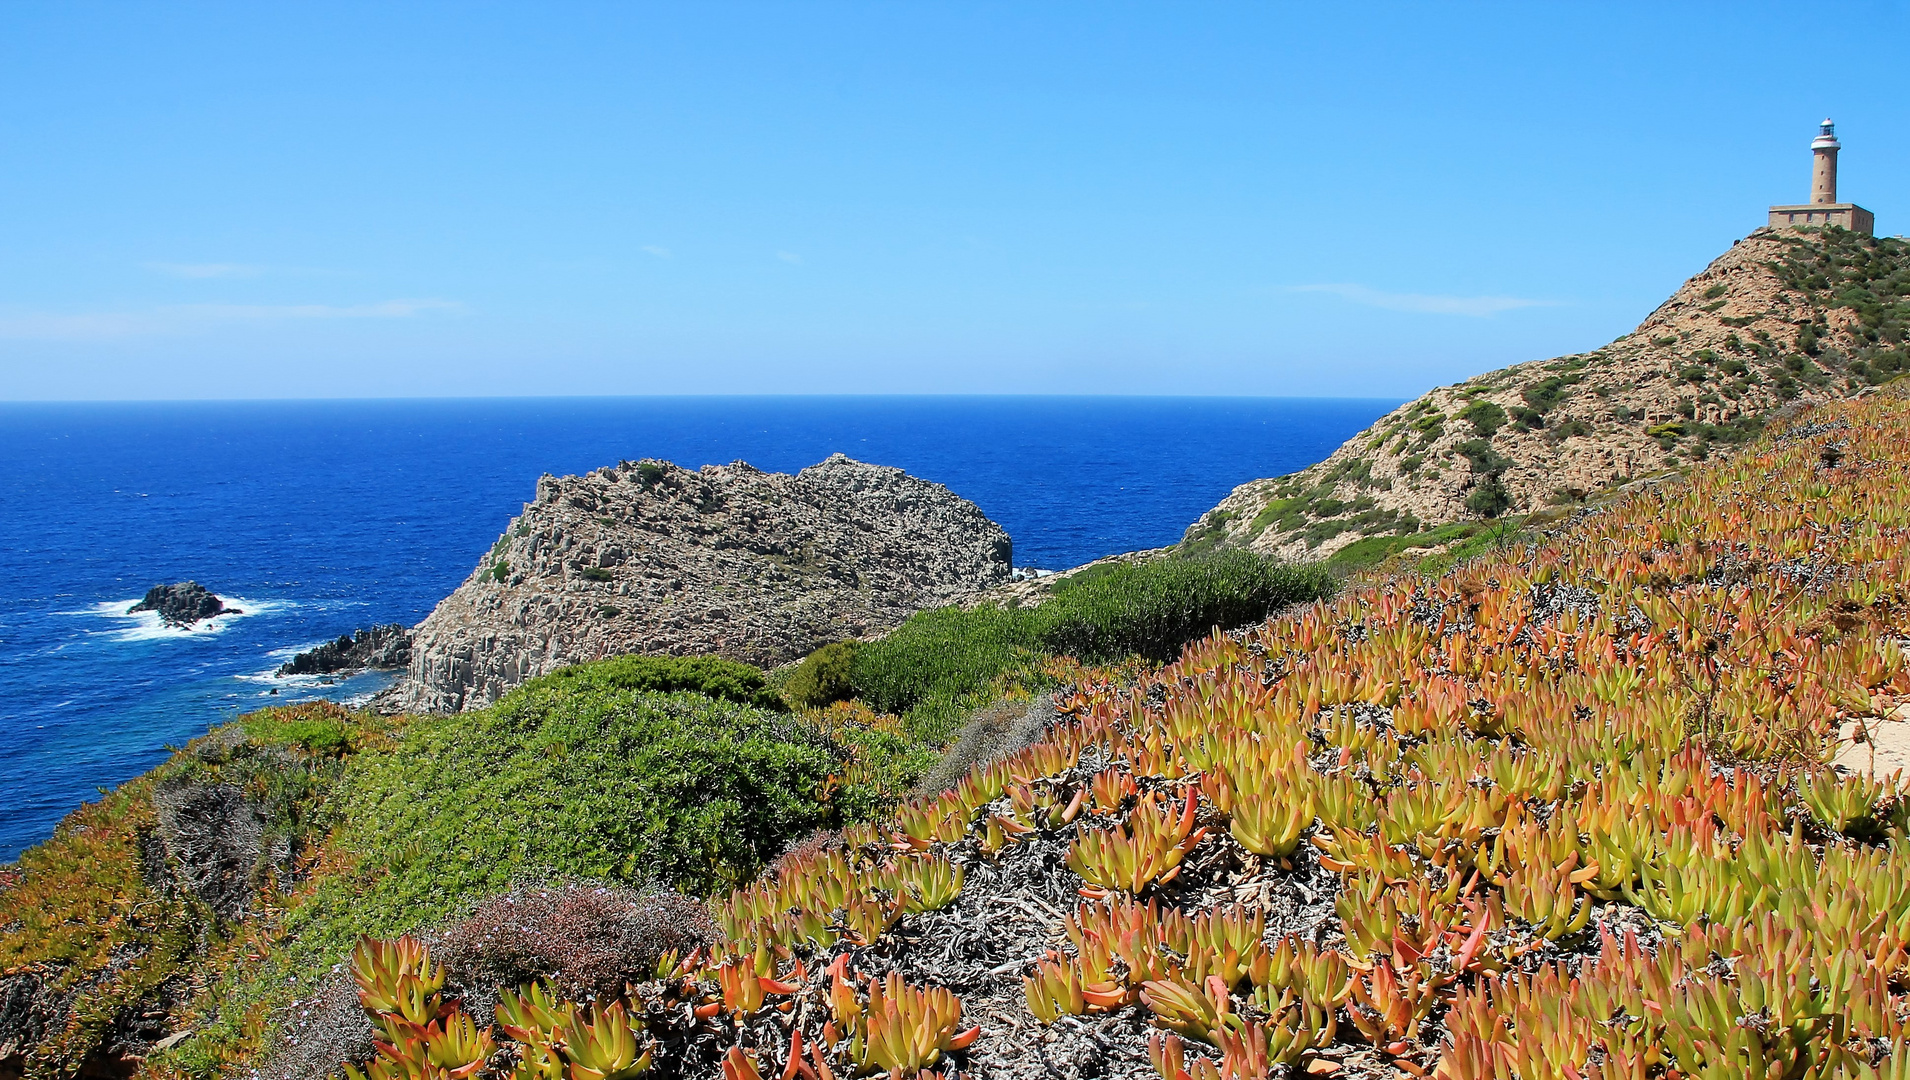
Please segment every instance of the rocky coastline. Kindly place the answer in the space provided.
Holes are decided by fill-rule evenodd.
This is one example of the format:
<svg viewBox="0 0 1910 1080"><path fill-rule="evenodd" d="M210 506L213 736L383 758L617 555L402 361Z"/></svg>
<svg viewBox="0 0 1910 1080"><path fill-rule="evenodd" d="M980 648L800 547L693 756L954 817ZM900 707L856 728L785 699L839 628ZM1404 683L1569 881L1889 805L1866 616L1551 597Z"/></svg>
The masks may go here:
<svg viewBox="0 0 1910 1080"><path fill-rule="evenodd" d="M393 670L407 667L410 659L412 631L400 623L361 629L298 654L276 671L279 677L305 675L338 675L370 670Z"/></svg>

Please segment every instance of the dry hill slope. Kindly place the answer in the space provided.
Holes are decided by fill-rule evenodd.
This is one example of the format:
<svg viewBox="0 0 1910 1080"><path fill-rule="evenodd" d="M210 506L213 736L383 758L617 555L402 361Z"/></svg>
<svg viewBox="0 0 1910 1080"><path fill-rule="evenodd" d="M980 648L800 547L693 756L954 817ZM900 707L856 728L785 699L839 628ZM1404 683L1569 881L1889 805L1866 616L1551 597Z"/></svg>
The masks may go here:
<svg viewBox="0 0 1910 1080"><path fill-rule="evenodd" d="M1762 229L1741 241L1686 283L1631 333L1593 352L1516 365L1432 391L1386 415L1315 466L1286 476L1244 483L1187 530L1187 547L1241 546L1294 558L1326 556L1366 536L1404 536L1443 522L1531 511L1577 499L1607 486L1705 458L1714 444L1741 442L1761 428L1765 416L1793 401L1819 401L1850 396L1910 368L1903 337L1910 315L1910 244L1844 232Z"/></svg>

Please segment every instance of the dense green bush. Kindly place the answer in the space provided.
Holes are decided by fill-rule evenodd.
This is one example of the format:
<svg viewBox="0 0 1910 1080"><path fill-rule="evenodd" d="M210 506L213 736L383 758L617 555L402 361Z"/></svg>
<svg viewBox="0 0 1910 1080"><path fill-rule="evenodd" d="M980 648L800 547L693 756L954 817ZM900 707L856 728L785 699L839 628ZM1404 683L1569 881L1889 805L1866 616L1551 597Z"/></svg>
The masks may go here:
<svg viewBox="0 0 1910 1080"><path fill-rule="evenodd" d="M833 811L816 794L842 763L841 749L797 718L698 694L645 692L616 687L608 680L542 678L514 691L488 710L413 722L394 752L360 760L340 794L350 813L343 846L383 869L370 899L408 926L443 915L460 899L504 888L519 874L577 876L623 882L652 881L698 891L746 878L791 840L829 822Z"/></svg>
<svg viewBox="0 0 1910 1080"><path fill-rule="evenodd" d="M753 666L712 656L678 657L625 656L566 667L523 684L520 693L548 687L564 688L571 692L590 690L619 690L661 692L684 691L775 711L784 708L782 698L768 686L764 673Z"/></svg>
<svg viewBox="0 0 1910 1080"><path fill-rule="evenodd" d="M1121 564L1115 570L1058 591L1054 599L1039 609L1041 648L1091 661L1108 661L1135 654L1160 663L1177 656L1186 643L1218 627L1226 629L1263 619L1271 612L1299 601L1313 600L1332 592L1332 578L1319 566L1296 566L1238 549L1200 560L1163 559L1143 564Z"/></svg>
<svg viewBox="0 0 1910 1080"><path fill-rule="evenodd" d="M857 698L878 711L900 714L931 698L959 696L979 689L992 679L1018 667L1032 668L1038 659L1038 626L1035 610L983 606L968 610L952 606L918 613L886 637L857 649L852 676Z"/></svg>
<svg viewBox="0 0 1910 1080"><path fill-rule="evenodd" d="M1059 583L1052 598L1037 608L943 608L917 614L886 638L859 647L852 668L855 694L874 709L895 713L964 699L1004 676L1033 676L1045 654L1068 654L1088 662L1106 662L1137 655L1160 662L1173 658L1186 643L1218 627L1229 628L1261 619L1277 608L1327 595L1333 588L1332 577L1320 566L1292 566L1245 550L1210 556L1160 559L1144 563L1107 564Z"/></svg>
<svg viewBox="0 0 1910 1080"><path fill-rule="evenodd" d="M853 667L858 645L856 641L843 641L824 646L805 659L783 684L783 699L795 708L820 708L853 696Z"/></svg>

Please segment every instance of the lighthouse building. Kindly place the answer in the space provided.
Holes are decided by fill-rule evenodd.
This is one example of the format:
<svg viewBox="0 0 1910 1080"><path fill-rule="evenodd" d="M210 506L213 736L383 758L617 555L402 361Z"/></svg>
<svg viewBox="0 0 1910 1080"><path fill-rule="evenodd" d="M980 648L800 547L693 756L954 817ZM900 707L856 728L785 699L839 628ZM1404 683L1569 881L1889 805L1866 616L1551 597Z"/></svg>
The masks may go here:
<svg viewBox="0 0 1910 1080"><path fill-rule="evenodd" d="M1869 211L1852 203L1840 203L1837 199L1837 157L1840 145L1835 135L1833 121L1827 118L1821 124L1819 133L1812 143L1813 164L1810 202L1806 204L1771 206L1767 223L1772 227L1813 227L1836 226L1867 235L1874 233L1874 215Z"/></svg>

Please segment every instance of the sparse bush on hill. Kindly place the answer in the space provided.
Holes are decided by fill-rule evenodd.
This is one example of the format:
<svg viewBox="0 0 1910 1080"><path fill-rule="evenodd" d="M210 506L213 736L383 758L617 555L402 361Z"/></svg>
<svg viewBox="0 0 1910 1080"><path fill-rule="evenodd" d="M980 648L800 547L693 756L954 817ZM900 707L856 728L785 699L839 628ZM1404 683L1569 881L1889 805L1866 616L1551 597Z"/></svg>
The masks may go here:
<svg viewBox="0 0 1910 1080"><path fill-rule="evenodd" d="M1508 416L1505 409L1498 404L1488 401L1479 400L1471 403L1458 413L1459 418L1470 422L1476 434L1481 437L1489 437L1498 431L1507 421Z"/></svg>
<svg viewBox="0 0 1910 1080"><path fill-rule="evenodd" d="M1465 500L1466 510L1488 519L1497 518L1510 508L1512 501L1510 494L1497 474L1488 474L1474 487Z"/></svg>

